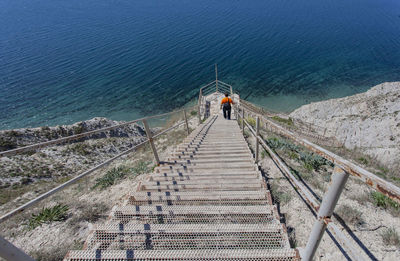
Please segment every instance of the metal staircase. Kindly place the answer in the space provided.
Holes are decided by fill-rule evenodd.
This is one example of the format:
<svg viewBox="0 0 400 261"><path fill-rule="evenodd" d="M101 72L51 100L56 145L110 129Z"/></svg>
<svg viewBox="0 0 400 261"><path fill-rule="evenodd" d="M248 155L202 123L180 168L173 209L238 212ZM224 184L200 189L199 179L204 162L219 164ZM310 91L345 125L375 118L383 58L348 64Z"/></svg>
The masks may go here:
<svg viewBox="0 0 400 261"><path fill-rule="evenodd" d="M197 127L171 155L166 162L162 162L146 180L141 182L134 191L130 192L124 205L114 207L106 224L95 226L85 243L84 250L73 250L66 255L65 260L215 260L299 260L297 250L290 248L285 226L280 223L276 208L272 203L270 194L246 142L236 121L223 119L220 115L215 115Z"/></svg>

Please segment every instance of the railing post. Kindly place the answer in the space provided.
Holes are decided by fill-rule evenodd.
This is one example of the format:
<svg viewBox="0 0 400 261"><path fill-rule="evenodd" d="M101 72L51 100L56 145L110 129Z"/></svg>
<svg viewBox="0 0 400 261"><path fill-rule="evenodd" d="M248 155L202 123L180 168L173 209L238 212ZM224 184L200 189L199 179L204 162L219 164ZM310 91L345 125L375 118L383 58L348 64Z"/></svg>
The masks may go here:
<svg viewBox="0 0 400 261"><path fill-rule="evenodd" d="M256 118L256 130L255 143L256 141L255 146L255 162L258 163L259 159L259 140L258 142L259 130L260 120L258 116Z"/></svg>
<svg viewBox="0 0 400 261"><path fill-rule="evenodd" d="M202 95L202 91L201 88L199 94L198 108L198 112L199 126L201 123L201 105Z"/></svg>
<svg viewBox="0 0 400 261"><path fill-rule="evenodd" d="M301 252L301 256L302 260L311 261L318 247L327 226L333 213L335 207L348 179L349 175L348 173L344 171L339 167L335 165L331 179L331 184L328 190L324 196L318 212L317 219L313 227L305 249Z"/></svg>
<svg viewBox="0 0 400 261"><path fill-rule="evenodd" d="M185 123L186 128L187 132L187 135L191 134L190 133L188 122L187 117L186 111L184 108L183 112Z"/></svg>
<svg viewBox="0 0 400 261"><path fill-rule="evenodd" d="M159 165L160 163L159 157L155 147L151 132L147 122L146 119L143 119L142 121L145 128L146 133L152 150L154 155L155 161L156 159L156 164Z"/></svg>
<svg viewBox="0 0 400 261"><path fill-rule="evenodd" d="M215 69L216 83L216 92L218 92L218 73L217 64L215 64Z"/></svg>
<svg viewBox="0 0 400 261"><path fill-rule="evenodd" d="M242 132L244 135L244 124L245 114L243 106L242 108L242 119L241 126Z"/></svg>
<svg viewBox="0 0 400 261"><path fill-rule="evenodd" d="M24 252L11 243L1 236L0 237L0 257L4 258L5 260L14 261L35 261L34 259L29 256Z"/></svg>

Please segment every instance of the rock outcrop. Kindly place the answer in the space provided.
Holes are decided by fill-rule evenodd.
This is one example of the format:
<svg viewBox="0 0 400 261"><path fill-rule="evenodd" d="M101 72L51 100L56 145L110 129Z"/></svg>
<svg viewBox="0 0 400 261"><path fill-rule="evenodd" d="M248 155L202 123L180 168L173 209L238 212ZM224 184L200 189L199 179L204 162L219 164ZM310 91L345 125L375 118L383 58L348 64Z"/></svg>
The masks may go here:
<svg viewBox="0 0 400 261"><path fill-rule="evenodd" d="M58 180L69 176L73 176L86 169L110 158L146 139L146 134L142 127L136 124L130 124L123 127L100 133L97 133L81 139L61 144L43 148L37 151L33 151L6 157L0 157L0 189L13 187L17 189L24 185L45 180ZM93 118L93 119L76 123L72 125L66 125L51 127L28 128L0 131L0 151L5 150L69 136L116 125L123 122L114 121L104 118Z"/></svg>
<svg viewBox="0 0 400 261"><path fill-rule="evenodd" d="M333 99L309 104L301 107L291 113L290 117L301 120L308 123L326 128L325 136L335 136L347 149L359 149L365 154L375 158L386 167L393 169L400 167L400 82L388 82L376 86L364 93L337 99Z"/></svg>

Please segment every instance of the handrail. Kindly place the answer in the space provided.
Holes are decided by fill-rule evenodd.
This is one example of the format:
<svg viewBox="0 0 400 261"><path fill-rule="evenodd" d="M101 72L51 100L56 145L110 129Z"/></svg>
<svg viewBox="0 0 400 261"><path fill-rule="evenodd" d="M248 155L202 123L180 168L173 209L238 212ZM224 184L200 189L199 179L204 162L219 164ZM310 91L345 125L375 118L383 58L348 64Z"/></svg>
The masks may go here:
<svg viewBox="0 0 400 261"><path fill-rule="evenodd" d="M66 182L46 192L17 208L3 215L0 219L0 223L1 223L10 218L16 214L22 212L28 208L36 204L55 193L58 191L63 189L75 183L80 180L84 177L92 173L96 170L105 166L109 164L115 160L129 153L142 146L150 141L150 139L147 139L129 149L124 151L113 157L97 165L86 171ZM184 123L184 121L181 121L173 126L168 128L152 137L154 138L158 137L178 127Z"/></svg>
<svg viewBox="0 0 400 261"><path fill-rule="evenodd" d="M270 120L257 112L251 111L257 115L267 123L273 128L283 135L289 138L299 144L309 149L315 153L323 157L340 166L344 170L350 174L359 178L367 184L367 185L380 192L392 199L400 203L400 188L389 182L364 169L351 162L305 139L297 137L294 133L286 129Z"/></svg>
<svg viewBox="0 0 400 261"><path fill-rule="evenodd" d="M288 180L296 189L298 193L317 216L317 219L321 218L317 214L320 210L321 205L315 197L309 191L304 185L295 178L291 172L288 167L280 158L267 144L264 140L261 135L257 135L256 132L244 117L242 121L248 128L252 134L256 139L256 144L259 142L263 148L267 151L276 165L281 171ZM325 217L318 221L321 222L327 226L329 231L330 232L335 235L337 240L339 240L342 246L353 260L360 261L364 260L360 255L353 243L347 239L343 233L329 217ZM317 235L314 235L314 240L317 240ZM304 259L309 260L308 257Z"/></svg>
<svg viewBox="0 0 400 261"><path fill-rule="evenodd" d="M24 152L53 145L64 143L68 141L74 140L89 136L91 135L108 131L122 127L148 119L152 119L187 110L188 108L184 109L182 109L175 111L146 117L119 124L113 126L102 128L103 129L94 130L57 139L30 145L14 149L0 152L0 157L8 156L13 155ZM190 110L196 106L193 106L189 108Z"/></svg>

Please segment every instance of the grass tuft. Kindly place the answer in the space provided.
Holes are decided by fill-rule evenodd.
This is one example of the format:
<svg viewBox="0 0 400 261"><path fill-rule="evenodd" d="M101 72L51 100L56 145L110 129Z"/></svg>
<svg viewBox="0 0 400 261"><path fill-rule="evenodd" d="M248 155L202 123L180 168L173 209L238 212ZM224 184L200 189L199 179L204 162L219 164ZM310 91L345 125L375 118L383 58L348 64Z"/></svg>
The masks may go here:
<svg viewBox="0 0 400 261"><path fill-rule="evenodd" d="M348 205L342 205L335 211L346 223L354 225L362 225L364 222L362 215L362 212L361 212L353 207L352 207Z"/></svg>
<svg viewBox="0 0 400 261"><path fill-rule="evenodd" d="M393 245L399 247L400 245L400 238L398 233L397 232L394 227L391 227L382 232L381 236L383 241L386 245Z"/></svg>
<svg viewBox="0 0 400 261"><path fill-rule="evenodd" d="M51 208L43 208L40 213L36 215L32 213L32 217L29 220L27 226L28 230L32 230L39 226L40 226L44 223L49 223L55 221L62 221L66 220L67 216L68 206L59 204Z"/></svg>
<svg viewBox="0 0 400 261"><path fill-rule="evenodd" d="M150 172L151 168L149 166L149 162L140 161L137 165L131 168L126 166L120 166L116 168L114 168L108 171L104 176L97 179L95 184L93 187L93 189L97 188L104 189L113 185L118 181L121 180L130 175L135 176Z"/></svg>

